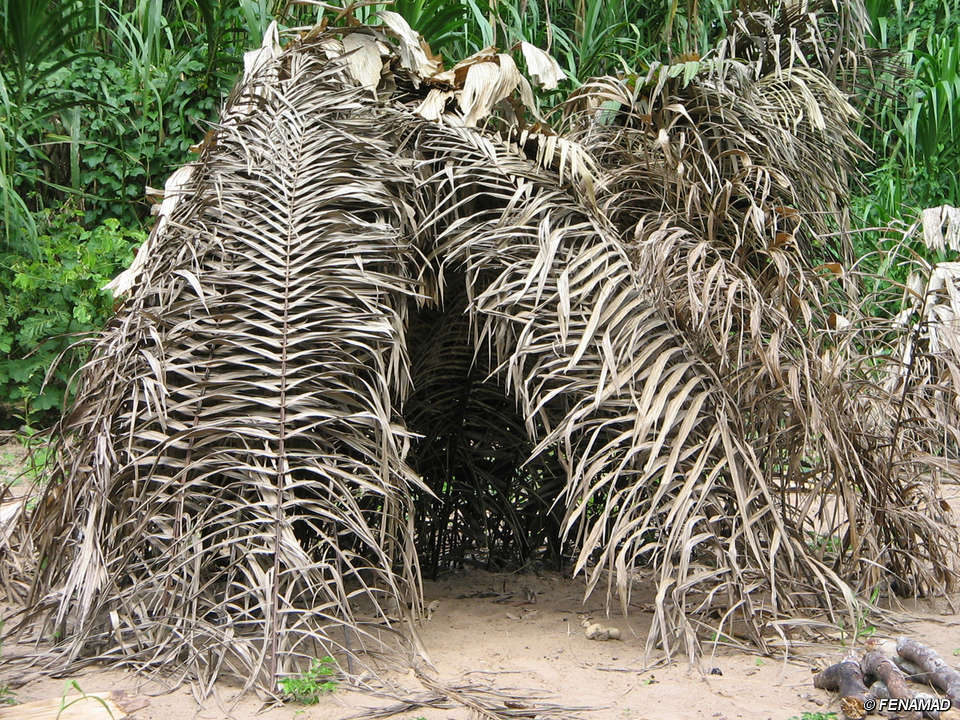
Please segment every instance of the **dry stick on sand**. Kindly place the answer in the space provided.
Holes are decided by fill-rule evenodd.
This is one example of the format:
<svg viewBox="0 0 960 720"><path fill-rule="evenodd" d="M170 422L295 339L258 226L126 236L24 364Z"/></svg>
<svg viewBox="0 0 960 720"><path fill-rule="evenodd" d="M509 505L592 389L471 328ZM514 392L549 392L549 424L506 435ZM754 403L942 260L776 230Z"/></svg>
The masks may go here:
<svg viewBox="0 0 960 720"><path fill-rule="evenodd" d="M856 654L851 652L844 660L829 667L817 674L814 678L814 688L838 691L841 697L841 708L845 716L857 720L865 716L864 702L868 699L868 691L864 683L862 668Z"/></svg>
<svg viewBox="0 0 960 720"><path fill-rule="evenodd" d="M949 666L933 649L918 642L905 637L899 637L896 646L898 653L901 657L917 666L925 675L928 682L944 692L955 706L960 706L960 672Z"/></svg>
<svg viewBox="0 0 960 720"><path fill-rule="evenodd" d="M909 699L914 697L914 693L908 687L906 678L900 670L886 654L879 650L873 650L865 654L861 662L862 669L865 674L882 680L888 691L891 698L902 699ZM905 720L921 720L922 716L920 712L909 712L902 715Z"/></svg>

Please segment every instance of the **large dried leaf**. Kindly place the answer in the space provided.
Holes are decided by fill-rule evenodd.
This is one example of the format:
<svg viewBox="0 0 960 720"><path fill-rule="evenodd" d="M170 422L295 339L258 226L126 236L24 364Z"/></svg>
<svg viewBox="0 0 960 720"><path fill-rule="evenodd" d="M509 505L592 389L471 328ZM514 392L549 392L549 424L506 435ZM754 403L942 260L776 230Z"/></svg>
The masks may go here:
<svg viewBox="0 0 960 720"><path fill-rule="evenodd" d="M523 79L514 62L507 54L496 55L495 61L473 63L468 68L463 88L458 97L459 106L463 114L463 123L468 126L474 126L480 120L490 115L493 108L497 103L511 95Z"/></svg>
<svg viewBox="0 0 960 720"><path fill-rule="evenodd" d="M375 90L380 81L383 64L380 55L379 42L374 36L358 33L353 33L344 36L342 41L345 52L347 53L348 68L351 75L361 86Z"/></svg>
<svg viewBox="0 0 960 720"><path fill-rule="evenodd" d="M421 78L427 78L439 72L442 68L438 59L432 56L420 35L412 29L402 16L393 11L380 11L379 16L387 27L391 30L398 43L401 65Z"/></svg>
<svg viewBox="0 0 960 720"><path fill-rule="evenodd" d="M404 396L410 378L404 337L406 304L417 293L409 275L411 248L400 239L409 217L386 185L400 172L381 139L368 132L359 91L343 85L338 65L311 53L282 56L285 78L261 87L255 100L259 110L221 129L181 191L127 300L105 332L85 369L76 404L59 425L63 448L42 506L60 509L34 518L38 553L49 558L36 583L57 582L54 615L74 649L115 641L127 660L148 667L183 662L202 679L227 672L271 692L277 676L293 671L311 657L328 654L361 660L364 646L381 647L382 630L372 635L358 613L386 618L382 600L418 601L419 583L408 522L410 491L419 482L404 462L409 440L390 399ZM279 77L277 66L265 65L262 72ZM345 143L345 135L365 140Z"/></svg>
<svg viewBox="0 0 960 720"><path fill-rule="evenodd" d="M940 206L923 210L921 217L924 242L929 249L937 251L943 251L948 248L953 251L960 252L960 209L945 204Z"/></svg>
<svg viewBox="0 0 960 720"><path fill-rule="evenodd" d="M560 81L567 79L559 64L550 54L525 41L521 44L521 51L527 66L527 70L535 84L547 90L556 89Z"/></svg>

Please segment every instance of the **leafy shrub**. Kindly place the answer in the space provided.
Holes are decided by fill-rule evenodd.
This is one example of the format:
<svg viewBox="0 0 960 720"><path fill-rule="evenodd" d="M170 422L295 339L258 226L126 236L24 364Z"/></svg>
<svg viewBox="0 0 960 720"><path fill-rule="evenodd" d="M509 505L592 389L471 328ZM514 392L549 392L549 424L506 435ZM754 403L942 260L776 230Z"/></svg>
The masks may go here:
<svg viewBox="0 0 960 720"><path fill-rule="evenodd" d="M328 678L334 674L333 657L326 656L320 659L314 659L310 669L301 675L280 679L279 684L281 690L287 698L305 704L316 704L321 694L333 692L336 687L336 683Z"/></svg>
<svg viewBox="0 0 960 720"><path fill-rule="evenodd" d="M111 56L86 57L52 76L46 95L33 103L29 132L21 133L22 148L16 155L17 172L9 178L11 187L31 208L58 204L73 193L77 204L85 210L85 222L94 226L113 216L126 226L138 226L149 210L144 198L145 185L162 186L167 175L186 160L189 147L203 136L203 126L215 117L219 94L211 94L205 84L204 65L199 52L188 53L160 67L135 68Z"/></svg>
<svg viewBox="0 0 960 720"><path fill-rule="evenodd" d="M97 225L109 216L119 218L127 225L137 225L148 209L143 197L145 185L162 187L167 176L186 160L189 147L203 136L201 127L214 116L218 100L202 87L204 63L197 57L186 55L168 65L140 74L110 58L100 57L92 59L88 72L71 79L75 87L79 84L86 95L102 98L99 104L83 112L81 124L88 129L88 139L83 142L79 152L79 184L90 197L84 199L85 221Z"/></svg>
<svg viewBox="0 0 960 720"><path fill-rule="evenodd" d="M148 224L145 186L162 187L166 177L187 159L188 147L200 139L240 67L243 49L258 44L273 11L273 2L246 0L240 6L203 0L165 4L156 2L53 4L40 0L0 0L0 339L0 426L51 420L63 398L69 376L82 357L82 350L70 354L44 389L43 378L50 363L71 343L63 334L97 330L109 314L112 299L98 289L131 259L131 247L142 239L141 228ZM44 209L59 208L56 215Z"/></svg>
<svg viewBox="0 0 960 720"><path fill-rule="evenodd" d="M199 140L215 116L223 92L233 83L247 37L236 31L242 17L239 8L221 9L206 1L198 4L207 19L201 22L187 3L168 18L156 2L123 13L100 1L68 10L36 0L0 0L0 227L0 244L21 249L35 245L36 229L31 213L71 200L85 211L85 222L92 227L113 216L129 227L139 226L149 209L143 199L145 185L161 186L172 170L184 163L188 147Z"/></svg>
<svg viewBox="0 0 960 720"><path fill-rule="evenodd" d="M100 328L112 311L112 295L100 288L133 260L133 248L146 238L143 232L122 227L117 219L107 219L90 231L79 222L81 212L68 210L57 213L46 211L38 215L38 245L36 254L0 253L0 292L3 298L0 308L0 424L9 424L15 416L32 426L31 415L60 408L71 373L83 356L81 348L59 365L49 383L43 387L44 377L52 362L76 339L75 334L90 332Z"/></svg>

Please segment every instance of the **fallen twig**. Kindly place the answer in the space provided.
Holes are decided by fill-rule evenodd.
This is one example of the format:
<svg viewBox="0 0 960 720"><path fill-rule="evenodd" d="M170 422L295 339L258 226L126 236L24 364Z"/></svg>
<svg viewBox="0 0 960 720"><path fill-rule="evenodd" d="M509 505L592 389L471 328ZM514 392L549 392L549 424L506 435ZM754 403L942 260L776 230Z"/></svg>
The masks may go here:
<svg viewBox="0 0 960 720"><path fill-rule="evenodd" d="M914 664L926 675L925 680L944 692L954 705L960 706L960 672L951 667L931 648L917 641L901 636L897 641L896 646L898 654L906 660Z"/></svg>
<svg viewBox="0 0 960 720"><path fill-rule="evenodd" d="M914 693L909 689L905 676L889 657L882 650L871 650L864 655L861 665L864 674L875 677L881 680L885 686L890 698L906 700L914 697ZM904 720L921 720L921 713L912 711L903 715Z"/></svg>
<svg viewBox="0 0 960 720"><path fill-rule="evenodd" d="M841 709L846 717L858 720L866 715L864 704L869 696L867 688L864 683L863 672L860 662L855 653L850 653L843 661L830 666L816 675L814 679L814 688L838 691L841 697Z"/></svg>

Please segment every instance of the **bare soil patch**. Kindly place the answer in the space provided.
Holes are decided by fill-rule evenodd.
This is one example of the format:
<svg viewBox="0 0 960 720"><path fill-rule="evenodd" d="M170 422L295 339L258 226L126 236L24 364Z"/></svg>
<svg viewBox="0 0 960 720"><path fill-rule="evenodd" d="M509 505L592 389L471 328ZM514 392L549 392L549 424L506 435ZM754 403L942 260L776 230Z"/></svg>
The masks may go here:
<svg viewBox="0 0 960 720"><path fill-rule="evenodd" d="M844 647L825 645L805 648L787 661L719 648L703 657L702 672L681 659L669 665L644 670L644 636L650 614L639 609L626 618L615 612L608 619L599 600L582 601L582 583L554 573L514 575L471 570L425 584L427 601L438 600L432 619L421 624L421 637L442 678L453 685L467 682L537 695L550 702L589 709L583 717L621 720L700 719L730 720L752 718L782 720L807 712L839 711L833 697L812 687L812 672L840 658ZM123 670L93 668L68 679L35 679L14 690L20 702L59 696L73 679L86 692L121 690L150 696L150 706L132 715L139 720L167 720L171 718L296 720L346 718L367 708L388 706L393 702L341 687L312 706L292 704L265 710L255 695L238 696L239 688L219 682L212 697L199 701L188 684L168 692L163 680L145 678ZM949 660L960 647L960 624L938 603L915 608L917 619L902 631L925 641ZM472 716L467 708L421 708L396 715L403 720L465 720ZM623 640L600 642L588 640L580 621L584 614L621 629ZM425 690L412 675L391 678L412 696ZM0 683L17 683L17 678L0 672ZM531 591L537 601L527 603Z"/></svg>

